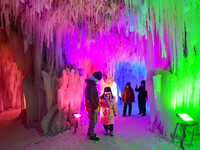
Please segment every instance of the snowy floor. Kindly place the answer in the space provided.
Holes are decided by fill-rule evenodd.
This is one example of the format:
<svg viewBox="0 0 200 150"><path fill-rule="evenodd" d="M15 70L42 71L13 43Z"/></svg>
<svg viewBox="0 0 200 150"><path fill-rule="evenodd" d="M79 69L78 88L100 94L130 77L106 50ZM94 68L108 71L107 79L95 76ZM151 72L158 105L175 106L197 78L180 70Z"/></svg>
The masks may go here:
<svg viewBox="0 0 200 150"><path fill-rule="evenodd" d="M165 139L159 134L150 132L150 126L149 103L147 103L147 117L142 117L138 115L138 111L137 102L133 102L133 111L132 116L122 117L122 109L123 105L118 106L119 113L115 120L114 129L114 137L104 135L104 130L102 124L97 123L95 131L100 138L99 142L90 141L86 135L88 126L87 113L83 112L82 124L75 135L73 135L72 131L67 131L56 136L52 137L46 137L42 136L34 129L27 129L22 126L19 122L14 120L20 113L19 109L12 110L0 113L0 149L3 150L60 150L182 150L179 146L179 140L175 140L174 144L173 144ZM196 150L200 149L200 143L196 142L194 146L190 146L186 140L185 148L188 149Z"/></svg>

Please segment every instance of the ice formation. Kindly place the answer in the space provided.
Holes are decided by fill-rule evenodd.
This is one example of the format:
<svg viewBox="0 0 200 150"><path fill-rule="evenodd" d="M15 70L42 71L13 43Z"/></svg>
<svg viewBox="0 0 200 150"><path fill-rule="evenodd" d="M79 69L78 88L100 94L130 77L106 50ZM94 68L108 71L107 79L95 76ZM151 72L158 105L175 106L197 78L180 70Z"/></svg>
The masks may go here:
<svg viewBox="0 0 200 150"><path fill-rule="evenodd" d="M125 82L124 78L132 77L132 85L139 83L141 79L147 79L147 88L151 105L151 118L152 130L155 126L159 126L165 136L169 139L176 123L175 112L186 112L199 122L200 106L199 90L200 86L199 76L200 64L200 54L199 50L200 46L200 0L140 0L136 1L132 0L81 0L77 1L71 0L3 0L0 4L0 54L7 49L4 45L7 44L12 53L13 60L4 66L3 60L8 58L6 56L0 57L0 62L1 72L0 77L1 85L10 83L15 75L19 73L20 84L14 80L6 91L11 90L10 95L17 97L14 88L17 84L19 91L22 85L24 89L19 100L12 99L11 105L19 106L23 96L25 94L27 114L27 120L29 124L40 121L48 112L53 105L59 104L61 109L69 107L75 111L79 111L81 100L83 99L84 79L91 76L94 71L101 71L109 77L117 87L118 95L124 87ZM5 97L5 89L1 88L0 97L0 110L4 110ZM5 70L12 66L15 71L10 70L9 75L10 80L6 80L7 76ZM72 69L66 69L68 65L73 65ZM200 133L200 126L196 129ZM77 89L73 88L77 85Z"/></svg>
<svg viewBox="0 0 200 150"><path fill-rule="evenodd" d="M2 44L0 48L0 112L10 108L17 108L21 106L24 108L23 90L22 88L23 76L21 71L19 70L18 69L17 65L14 61L13 55L12 54L12 50L10 50L7 44Z"/></svg>
<svg viewBox="0 0 200 150"><path fill-rule="evenodd" d="M64 69L62 73L63 74L62 79L61 77L59 81L60 87L58 90L58 104L60 108L64 108L68 110L72 113L80 113L80 108L83 92L84 89L83 88L84 81L83 76L81 76L78 70L74 69L66 68L68 69Z"/></svg>
<svg viewBox="0 0 200 150"><path fill-rule="evenodd" d="M136 59L132 62L129 62L125 61L119 62L117 66L116 64L115 79L116 80L118 87L118 97L122 97L122 95L121 95L125 87L127 82L130 82L133 89L135 89L136 84L139 85L142 80L146 80L147 74L147 69L144 60L140 62L140 60ZM138 94L136 93L135 93L136 95ZM137 96L136 97L137 99Z"/></svg>

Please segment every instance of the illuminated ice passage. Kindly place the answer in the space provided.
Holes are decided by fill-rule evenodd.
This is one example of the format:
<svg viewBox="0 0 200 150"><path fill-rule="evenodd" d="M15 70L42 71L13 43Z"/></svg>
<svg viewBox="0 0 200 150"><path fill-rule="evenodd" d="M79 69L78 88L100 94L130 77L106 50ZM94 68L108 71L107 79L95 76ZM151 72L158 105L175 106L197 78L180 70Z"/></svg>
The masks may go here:
<svg viewBox="0 0 200 150"><path fill-rule="evenodd" d="M111 86L115 96L120 102L121 93L127 81L131 81L134 89L135 84L139 84L141 80L146 80L146 85L151 111L150 110L151 130L153 131L158 129L165 138L170 140L174 131L177 120L176 113L186 113L200 124L200 30L200 0L1 0L0 5L0 113L12 108L20 108L24 124L28 127L33 127L35 123L39 123L45 135L55 135L70 128L73 123L73 119L70 113L79 112L84 108L84 100L85 78L89 77L96 71L101 71L103 74L103 79L97 88L100 95L105 86ZM200 132L200 125L195 128L194 136L199 136ZM182 136L182 130L178 130L177 138ZM193 132L188 128L187 133Z"/></svg>

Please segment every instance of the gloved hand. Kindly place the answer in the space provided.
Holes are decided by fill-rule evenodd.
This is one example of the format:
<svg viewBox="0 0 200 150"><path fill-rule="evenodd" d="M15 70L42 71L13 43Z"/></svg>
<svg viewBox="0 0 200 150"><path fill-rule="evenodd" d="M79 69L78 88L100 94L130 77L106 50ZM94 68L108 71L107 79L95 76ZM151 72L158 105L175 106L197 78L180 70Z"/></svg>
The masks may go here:
<svg viewBox="0 0 200 150"><path fill-rule="evenodd" d="M95 111L95 113L97 113L99 112L99 107L93 111Z"/></svg>
<svg viewBox="0 0 200 150"><path fill-rule="evenodd" d="M85 108L88 113L91 109L92 108L86 108L88 107Z"/></svg>

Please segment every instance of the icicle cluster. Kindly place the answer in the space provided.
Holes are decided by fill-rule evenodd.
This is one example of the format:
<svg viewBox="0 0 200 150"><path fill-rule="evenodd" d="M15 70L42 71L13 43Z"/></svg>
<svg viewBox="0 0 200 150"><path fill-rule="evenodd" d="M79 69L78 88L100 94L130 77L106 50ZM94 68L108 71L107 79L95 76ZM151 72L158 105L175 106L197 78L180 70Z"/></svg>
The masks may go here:
<svg viewBox="0 0 200 150"><path fill-rule="evenodd" d="M34 1L26 0L6 0L1 2L1 27L8 29L13 21L16 23L17 19L20 19L21 28L23 29L24 41L24 50L27 51L29 46L35 38L40 38L42 48L43 41L47 41L47 48L53 41L53 35L56 30L56 34L58 47L61 47L62 39L65 34L73 35L74 33L78 33L79 36L84 28L86 29L88 38L92 38L96 33L101 33L105 32L109 33L110 29L118 22L121 16L121 7L123 7L123 3L121 0L109 1L99 0L95 1L87 0L42 0L32 0ZM78 37L79 39L82 37Z"/></svg>

